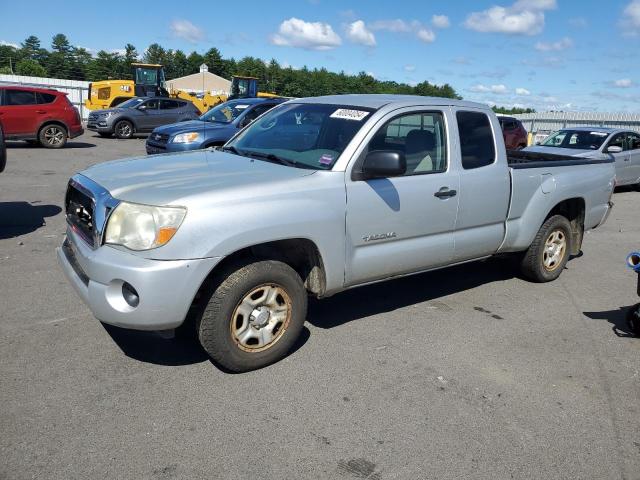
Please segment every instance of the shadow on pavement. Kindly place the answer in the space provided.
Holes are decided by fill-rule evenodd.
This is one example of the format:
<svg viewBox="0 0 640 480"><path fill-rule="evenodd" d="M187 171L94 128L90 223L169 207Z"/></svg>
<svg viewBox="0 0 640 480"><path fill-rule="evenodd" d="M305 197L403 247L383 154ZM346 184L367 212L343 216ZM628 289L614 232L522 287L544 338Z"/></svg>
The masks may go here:
<svg viewBox="0 0 640 480"><path fill-rule="evenodd" d="M163 332L140 331L125 329L102 323L103 327L126 356L142 362L167 366L179 366L199 363L209 360L212 364L225 373L236 373L228 370L212 361L208 355L195 338L184 338L172 336L171 331ZM287 356L293 354L304 345L310 336L309 328L304 327L298 339Z"/></svg>
<svg viewBox="0 0 640 480"><path fill-rule="evenodd" d="M60 213L62 210L59 206L46 204L44 205L35 205L22 201L20 202L0 202L0 239L5 239L12 238L30 233L45 225L47 217L52 217Z"/></svg>
<svg viewBox="0 0 640 480"><path fill-rule="evenodd" d="M612 324L612 331L619 337L635 337L635 334L630 329L626 317L627 313L633 306L621 307L617 310L613 310L596 312L582 312L587 317L596 320L605 320Z"/></svg>
<svg viewBox="0 0 640 480"><path fill-rule="evenodd" d="M486 261L474 262L459 266L384 282L347 291L323 300L310 300L308 321L316 327L328 329L356 320L373 315L396 310L411 305L436 299L454 293L458 293L487 283L515 278L517 272L513 263L506 259L494 259Z"/></svg>
<svg viewBox="0 0 640 480"><path fill-rule="evenodd" d="M8 141L6 144L7 148L18 149L41 149L45 151L49 150L36 143L28 143L20 141ZM71 149L92 148L97 146L92 143L82 142L68 141L65 146L60 149Z"/></svg>

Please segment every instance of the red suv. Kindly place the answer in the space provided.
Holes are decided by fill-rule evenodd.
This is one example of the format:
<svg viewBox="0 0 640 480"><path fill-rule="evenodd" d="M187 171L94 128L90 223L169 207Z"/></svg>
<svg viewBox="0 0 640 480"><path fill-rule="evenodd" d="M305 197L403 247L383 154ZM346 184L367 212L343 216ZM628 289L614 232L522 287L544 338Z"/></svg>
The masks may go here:
<svg viewBox="0 0 640 480"><path fill-rule="evenodd" d="M498 116L499 122L502 129L506 148L509 150L518 150L526 147L528 142L527 135L527 131L519 120L513 117L502 116Z"/></svg>
<svg viewBox="0 0 640 480"><path fill-rule="evenodd" d="M4 127L4 132L6 140L25 140L31 143L39 142L43 146L49 148L59 148L65 145L67 139L77 137L84 132L77 109L70 103L66 93L55 90L15 86L2 86L0 90L0 119Z"/></svg>

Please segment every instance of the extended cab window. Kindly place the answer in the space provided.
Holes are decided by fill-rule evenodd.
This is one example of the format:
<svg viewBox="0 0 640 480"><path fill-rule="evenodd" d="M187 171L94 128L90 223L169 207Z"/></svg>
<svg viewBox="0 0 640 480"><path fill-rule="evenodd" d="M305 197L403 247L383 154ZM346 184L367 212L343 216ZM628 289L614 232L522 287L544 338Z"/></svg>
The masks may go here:
<svg viewBox="0 0 640 480"><path fill-rule="evenodd" d="M406 114L393 118L380 128L370 142L366 153L378 150L392 150L401 152L405 155L407 166L406 175L414 175L441 172L445 171L447 167L446 152L446 137L443 114L439 112L421 112Z"/></svg>
<svg viewBox="0 0 640 480"><path fill-rule="evenodd" d="M5 90L5 105L32 105L36 104L36 96L34 92L21 90Z"/></svg>
<svg viewBox="0 0 640 480"><path fill-rule="evenodd" d="M462 163L463 169L471 169L480 168L495 163L496 154L493 135L489 118L486 114L478 112L462 111L456 113L460 140Z"/></svg>

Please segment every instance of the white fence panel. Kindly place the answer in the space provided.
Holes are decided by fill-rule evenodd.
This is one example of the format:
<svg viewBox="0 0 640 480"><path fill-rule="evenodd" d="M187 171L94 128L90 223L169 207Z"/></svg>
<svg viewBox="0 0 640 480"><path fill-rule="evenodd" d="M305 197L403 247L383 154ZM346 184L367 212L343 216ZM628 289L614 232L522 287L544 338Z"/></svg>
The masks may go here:
<svg viewBox="0 0 640 480"><path fill-rule="evenodd" d="M70 101L78 110L82 119L86 120L89 112L84 105L84 100L87 100L89 85L90 82L73 80L26 76L6 74L0 74L0 85L16 85L43 88L51 88L68 93L68 97Z"/></svg>
<svg viewBox="0 0 640 480"><path fill-rule="evenodd" d="M522 121L527 130L535 135L538 132L547 132L569 127L587 126L594 127L601 127L620 128L634 130L640 132L640 114L624 113L577 112L541 112L543 113L520 114L514 116Z"/></svg>

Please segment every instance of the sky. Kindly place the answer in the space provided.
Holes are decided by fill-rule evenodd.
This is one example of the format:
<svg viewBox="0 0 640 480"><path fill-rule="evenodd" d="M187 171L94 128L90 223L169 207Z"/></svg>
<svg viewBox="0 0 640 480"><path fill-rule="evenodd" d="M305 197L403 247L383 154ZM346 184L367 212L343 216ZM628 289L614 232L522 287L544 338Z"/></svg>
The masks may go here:
<svg viewBox="0 0 640 480"><path fill-rule="evenodd" d="M166 48L203 52L215 45L225 57L253 56L298 68L306 66L350 73L367 72L379 79L414 84L424 80L437 84L450 83L464 99L499 105L532 107L540 110L640 112L640 0L451 0L447 2L426 0L399 0L395 2L367 0L296 0L225 2L200 1L156 2L153 7L132 3L124 14L117 2L110 8L95 8L85 1L66 1L56 8L55 22L50 15L33 15L34 11L48 11L50 3L35 1L19 3L0 0L0 43L19 45L29 34L37 35L47 47L53 34L65 33L73 44L93 51L122 49L128 41L141 52L154 41Z"/></svg>

